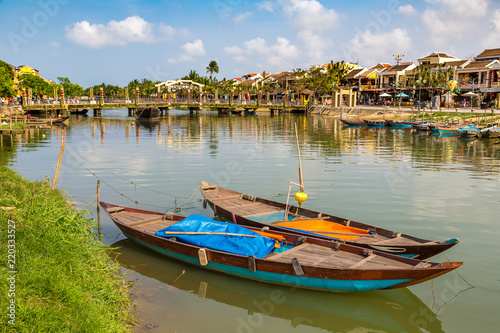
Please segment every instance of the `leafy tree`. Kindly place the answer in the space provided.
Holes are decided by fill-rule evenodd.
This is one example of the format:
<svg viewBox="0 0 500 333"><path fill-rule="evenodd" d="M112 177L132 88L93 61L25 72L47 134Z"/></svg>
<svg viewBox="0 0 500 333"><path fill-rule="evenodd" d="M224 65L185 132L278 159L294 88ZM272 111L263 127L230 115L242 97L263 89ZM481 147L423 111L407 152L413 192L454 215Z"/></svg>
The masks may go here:
<svg viewBox="0 0 500 333"><path fill-rule="evenodd" d="M215 60L211 60L209 63L209 64L206 68L208 74L209 71L210 75L210 82L213 82L213 74L214 72L218 74L219 72L219 68L217 63Z"/></svg>
<svg viewBox="0 0 500 333"><path fill-rule="evenodd" d="M8 70L7 71L5 67L0 67L0 97L4 97L8 98L15 97L15 92L13 88L12 71L10 67L10 65Z"/></svg>
<svg viewBox="0 0 500 333"><path fill-rule="evenodd" d="M65 96L70 96L72 97L79 96L83 95L84 90L83 89L80 85L71 83L69 79L64 77L57 77L57 78L59 82L63 87L65 92Z"/></svg>
<svg viewBox="0 0 500 333"><path fill-rule="evenodd" d="M41 78L37 76L30 74L23 74L18 77L19 81L19 85L24 88L31 88L33 95L37 95L41 94L46 95L53 95L53 86Z"/></svg>

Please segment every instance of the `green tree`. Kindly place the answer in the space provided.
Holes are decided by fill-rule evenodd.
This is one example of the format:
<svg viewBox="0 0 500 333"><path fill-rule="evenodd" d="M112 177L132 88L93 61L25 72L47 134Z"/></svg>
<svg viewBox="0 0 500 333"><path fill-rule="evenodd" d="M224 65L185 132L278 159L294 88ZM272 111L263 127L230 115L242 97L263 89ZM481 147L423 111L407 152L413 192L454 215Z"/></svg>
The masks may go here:
<svg viewBox="0 0 500 333"><path fill-rule="evenodd" d="M7 71L5 67L0 67L0 97L4 97L8 98L15 97L15 92L13 88L13 81L11 77L12 75L12 71L10 67L10 65Z"/></svg>
<svg viewBox="0 0 500 333"><path fill-rule="evenodd" d="M206 68L208 74L209 71L210 75L210 82L213 82L213 74L214 72L218 74L219 72L219 68L217 63L215 60L211 60L209 63L209 64Z"/></svg>
<svg viewBox="0 0 500 333"><path fill-rule="evenodd" d="M65 96L70 96L72 97L79 96L83 95L84 90L83 89L80 85L71 83L69 79L64 77L57 77L59 84L63 86L65 92Z"/></svg>
<svg viewBox="0 0 500 333"><path fill-rule="evenodd" d="M37 95L41 94L46 95L53 95L53 86L41 78L37 76L30 74L23 74L18 77L19 81L19 86L20 86L26 89L31 87L33 95Z"/></svg>

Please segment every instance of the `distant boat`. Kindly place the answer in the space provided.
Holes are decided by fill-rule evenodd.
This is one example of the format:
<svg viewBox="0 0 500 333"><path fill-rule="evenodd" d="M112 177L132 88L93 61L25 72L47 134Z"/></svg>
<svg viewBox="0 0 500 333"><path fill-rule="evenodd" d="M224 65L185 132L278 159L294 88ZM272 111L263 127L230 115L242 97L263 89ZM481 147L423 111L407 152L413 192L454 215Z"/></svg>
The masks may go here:
<svg viewBox="0 0 500 333"><path fill-rule="evenodd" d="M29 117L27 121L29 122L27 123L35 123L54 124L63 123L69 119L69 116L60 116L62 117L48 118L43 118Z"/></svg>
<svg viewBox="0 0 500 333"><path fill-rule="evenodd" d="M75 110L70 110L70 114L79 115L83 114L87 114L88 113L88 109L79 109Z"/></svg>
<svg viewBox="0 0 500 333"><path fill-rule="evenodd" d="M291 232L306 236L312 236L327 239L344 241L348 244L390 253L408 257L417 257L421 259L426 259L450 248L460 242L457 238L441 241L434 241L423 239L367 224L303 208L292 206L287 206L283 203L253 196L200 181L201 192L205 199L204 205L208 204L214 211L214 214L227 221L239 224L258 227L266 227L272 230Z"/></svg>
<svg viewBox="0 0 500 333"><path fill-rule="evenodd" d="M384 120L366 120L364 119L362 120L368 124L368 126L378 127L382 127L389 126L387 122Z"/></svg>
<svg viewBox="0 0 500 333"><path fill-rule="evenodd" d="M354 126L368 126L368 124L363 120L352 120L340 119L340 121L347 125Z"/></svg>
<svg viewBox="0 0 500 333"><path fill-rule="evenodd" d="M468 126L461 127L459 130L459 132L460 136L465 137L476 137L480 135L481 131L474 125L466 125Z"/></svg>
<svg viewBox="0 0 500 333"><path fill-rule="evenodd" d="M148 107L144 108L139 108L136 110L136 114L137 118L141 118L145 119L150 118L148 119L155 118L159 118L161 115L161 111L156 107Z"/></svg>
<svg viewBox="0 0 500 333"><path fill-rule="evenodd" d="M311 237L304 237L285 232L267 231L213 220L198 214L186 217L131 208L100 202L100 206L128 238L158 253L193 265L246 279L298 288L335 292L366 291L401 288L417 284L438 277L459 267L464 263L458 262L437 263L401 257L395 255Z"/></svg>
<svg viewBox="0 0 500 333"><path fill-rule="evenodd" d="M500 137L500 128L496 126L491 126L493 127L490 127L483 129L480 131L481 137L486 138L496 138Z"/></svg>
<svg viewBox="0 0 500 333"><path fill-rule="evenodd" d="M412 128L412 122L408 121L396 121L391 119L387 119L385 120L388 125L395 128Z"/></svg>

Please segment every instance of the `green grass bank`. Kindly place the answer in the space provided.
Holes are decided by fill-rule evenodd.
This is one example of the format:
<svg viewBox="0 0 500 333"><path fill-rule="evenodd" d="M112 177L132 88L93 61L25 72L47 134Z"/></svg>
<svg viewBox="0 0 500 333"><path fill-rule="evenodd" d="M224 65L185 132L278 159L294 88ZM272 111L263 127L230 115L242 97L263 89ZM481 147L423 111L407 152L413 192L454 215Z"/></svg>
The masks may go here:
<svg viewBox="0 0 500 333"><path fill-rule="evenodd" d="M0 235L1 239L0 294L1 332L127 332L133 319L130 310L129 286L119 271L119 266L108 257L108 247L97 240L91 231L92 221L68 204L66 196L59 191L53 191L43 182L29 182L8 168L0 167L0 208Z"/></svg>

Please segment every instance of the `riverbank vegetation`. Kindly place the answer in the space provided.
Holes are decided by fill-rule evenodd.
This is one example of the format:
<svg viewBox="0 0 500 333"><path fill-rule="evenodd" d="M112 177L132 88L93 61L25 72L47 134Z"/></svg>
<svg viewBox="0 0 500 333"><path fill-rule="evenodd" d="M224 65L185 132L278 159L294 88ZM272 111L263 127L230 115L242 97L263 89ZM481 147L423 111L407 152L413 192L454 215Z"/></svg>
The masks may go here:
<svg viewBox="0 0 500 333"><path fill-rule="evenodd" d="M128 285L119 273L119 266L109 259L107 247L97 240L92 231L93 221L84 217L83 213L75 210L68 202L64 194L50 189L45 182L31 182L24 179L6 167L0 167L0 229L2 249L0 279L1 290L0 305L2 316L2 332L121 332L128 331L129 323L133 321L129 309L130 305ZM9 311L8 306L15 301L15 311ZM14 315L14 321L9 323L13 318L6 316L7 312ZM15 248L15 258L11 253Z"/></svg>

